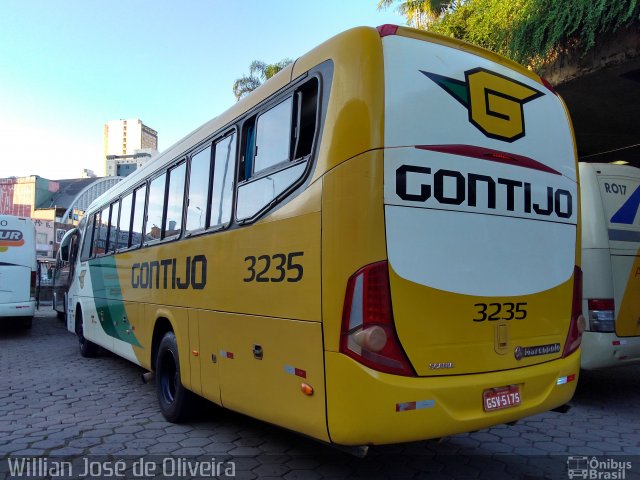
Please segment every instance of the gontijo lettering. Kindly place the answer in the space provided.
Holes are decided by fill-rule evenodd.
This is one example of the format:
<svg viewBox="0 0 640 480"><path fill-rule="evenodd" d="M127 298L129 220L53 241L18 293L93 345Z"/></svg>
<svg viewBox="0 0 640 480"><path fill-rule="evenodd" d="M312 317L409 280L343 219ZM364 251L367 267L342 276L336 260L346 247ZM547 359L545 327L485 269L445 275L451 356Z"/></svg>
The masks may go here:
<svg viewBox="0 0 640 480"><path fill-rule="evenodd" d="M496 209L497 199L504 200L508 211L515 211L516 195L521 196L523 213L534 213L541 216L550 216L554 215L560 218L571 218L573 211L573 199L571 194L568 190L555 188L551 186L546 186L546 198L535 199L533 193L532 184L524 181L500 177L496 179L489 176L475 173L464 174L458 171L445 169L439 169L432 174L432 168L412 165L401 165L396 171L396 194L405 201L425 202L433 197L438 204L461 205L472 207L478 207L478 185L483 185L486 192L486 197L480 201L490 209ZM421 182L419 190L409 191L407 184L408 175L419 177ZM445 190L445 185L453 185L453 192Z"/></svg>
<svg viewBox="0 0 640 480"><path fill-rule="evenodd" d="M131 268L131 288L154 289L186 289L191 288L195 290L201 290L205 288L207 279L207 260L205 255L197 255L192 257L188 255L185 259L169 258L150 262L134 263Z"/></svg>

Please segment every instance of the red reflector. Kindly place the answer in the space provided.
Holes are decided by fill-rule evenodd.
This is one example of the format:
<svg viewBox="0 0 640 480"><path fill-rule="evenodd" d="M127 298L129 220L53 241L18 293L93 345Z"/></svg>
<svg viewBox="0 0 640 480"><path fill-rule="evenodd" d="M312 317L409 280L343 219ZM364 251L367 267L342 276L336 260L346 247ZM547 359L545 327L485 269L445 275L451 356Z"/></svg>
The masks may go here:
<svg viewBox="0 0 640 480"><path fill-rule="evenodd" d="M599 311L604 310L615 310L614 303L614 299L588 299L588 310L597 310Z"/></svg>
<svg viewBox="0 0 640 480"><path fill-rule="evenodd" d="M574 282L573 289L573 299L570 325L562 356L562 358L565 358L576 351L579 347L581 343L582 335L584 328L584 318L582 314L582 292L583 288L582 277L582 271L579 266L575 266L573 278Z"/></svg>
<svg viewBox="0 0 640 480"><path fill-rule="evenodd" d="M445 144L443 145L414 145L416 149L439 152L454 155L463 156L512 165L521 167L545 172L561 176L560 172L538 161L526 156L471 145L461 144Z"/></svg>
<svg viewBox="0 0 640 480"><path fill-rule="evenodd" d="M498 159L510 161L517 161L512 157L508 155L504 154L492 153L486 155L497 159Z"/></svg>
<svg viewBox="0 0 640 480"><path fill-rule="evenodd" d="M394 35L397 33L398 27L397 25L389 24L385 24L377 27L377 31L379 32L380 37L386 37L384 36Z"/></svg>
<svg viewBox="0 0 640 480"><path fill-rule="evenodd" d="M621 342L617 340L616 341L612 341L612 346L620 346L621 344Z"/></svg>
<svg viewBox="0 0 640 480"><path fill-rule="evenodd" d="M576 375L574 374L567 376L567 381L570 382L574 381L576 377Z"/></svg>
<svg viewBox="0 0 640 480"><path fill-rule="evenodd" d="M553 93L557 95L557 93L555 89L551 84L549 81L544 78L541 77L541 81L545 87L551 91Z"/></svg>

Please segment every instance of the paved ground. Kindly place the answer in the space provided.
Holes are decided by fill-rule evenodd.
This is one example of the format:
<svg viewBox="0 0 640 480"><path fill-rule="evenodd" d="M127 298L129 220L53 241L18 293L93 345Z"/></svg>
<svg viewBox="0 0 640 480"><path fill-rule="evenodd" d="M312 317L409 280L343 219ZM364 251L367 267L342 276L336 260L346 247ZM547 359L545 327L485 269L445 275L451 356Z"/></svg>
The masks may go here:
<svg viewBox="0 0 640 480"><path fill-rule="evenodd" d="M573 401L574 408L567 414L547 413L528 418L513 426L501 426L469 434L458 435L441 440L372 448L366 459L358 459L332 448L250 418L211 406L204 409L198 419L188 424L175 425L165 422L158 410L153 386L141 384L141 369L118 357L105 353L95 359L84 359L79 355L75 336L69 334L51 311L44 308L38 312L30 333L0 326L0 478L10 478L8 459L20 456L40 456L47 460L50 474L58 456L74 457L73 478L79 478L87 460L95 478L108 478L109 469L126 465L128 477L135 478L186 478L212 478L204 458L222 476L233 465L236 478L284 478L288 480L331 478L473 478L502 479L567 478L568 456L593 458L606 463L598 468L599 472L610 473L617 471L615 462L632 461L631 469L625 469L624 478L640 478L640 366L602 372L584 373ZM150 461L158 465L145 476L133 476L139 466L148 466ZM194 475L188 470L195 465L202 469Z"/></svg>

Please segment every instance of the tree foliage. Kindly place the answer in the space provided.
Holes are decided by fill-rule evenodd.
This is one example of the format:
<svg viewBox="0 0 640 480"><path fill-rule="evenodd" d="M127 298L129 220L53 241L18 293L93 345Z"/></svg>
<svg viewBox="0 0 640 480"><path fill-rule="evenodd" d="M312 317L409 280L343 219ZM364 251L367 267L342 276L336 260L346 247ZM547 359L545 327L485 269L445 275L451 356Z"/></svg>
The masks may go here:
<svg viewBox="0 0 640 480"><path fill-rule="evenodd" d="M407 18L407 24L415 28L426 29L430 23L432 23L438 19L452 2L451 0L379 0L377 9L380 10L389 7L395 3L398 3L397 10L399 13ZM462 1L463 0L456 0L455 3Z"/></svg>
<svg viewBox="0 0 640 480"><path fill-rule="evenodd" d="M500 53L521 63L536 66L555 51L570 47L583 54L593 47L599 34L613 31L640 20L640 0L457 0L444 7L443 14L428 24L427 28L432 31L461 39ZM379 4L390 3L394 0L382 0ZM420 2L402 2L407 3L434 3L424 0Z"/></svg>
<svg viewBox="0 0 640 480"><path fill-rule="evenodd" d="M244 75L234 81L233 87L233 92L237 100L239 100L260 86L264 82L276 74L292 62L291 59L286 58L276 63L270 64L258 60L254 61L250 64L248 75Z"/></svg>

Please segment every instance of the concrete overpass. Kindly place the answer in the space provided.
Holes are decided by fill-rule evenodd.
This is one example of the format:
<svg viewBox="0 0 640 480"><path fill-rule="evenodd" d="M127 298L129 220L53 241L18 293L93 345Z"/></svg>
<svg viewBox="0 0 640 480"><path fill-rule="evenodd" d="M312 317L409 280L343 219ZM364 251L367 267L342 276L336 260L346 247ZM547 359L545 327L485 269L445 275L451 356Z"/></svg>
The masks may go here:
<svg viewBox="0 0 640 480"><path fill-rule="evenodd" d="M640 25L632 28L601 36L598 40L596 47L582 57L563 55L541 73L554 85L567 104L573 121L579 157L582 161L607 163L620 160L626 161L635 166L640 168Z"/></svg>

